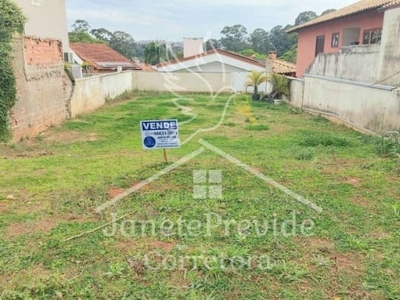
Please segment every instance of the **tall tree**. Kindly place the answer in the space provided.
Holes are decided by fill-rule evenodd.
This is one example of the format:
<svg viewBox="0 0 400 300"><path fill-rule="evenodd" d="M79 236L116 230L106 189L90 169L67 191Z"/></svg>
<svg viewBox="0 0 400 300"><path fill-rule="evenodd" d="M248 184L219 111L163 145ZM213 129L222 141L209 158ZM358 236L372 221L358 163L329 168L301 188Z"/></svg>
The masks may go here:
<svg viewBox="0 0 400 300"><path fill-rule="evenodd" d="M145 59L145 50L147 46L147 45L142 43L138 43L136 47L136 57L137 57L142 61L146 60Z"/></svg>
<svg viewBox="0 0 400 300"><path fill-rule="evenodd" d="M317 14L315 12L311 11L303 11L305 12L301 12L295 20L295 26L305 23L317 17Z"/></svg>
<svg viewBox="0 0 400 300"><path fill-rule="evenodd" d="M284 60L289 62L296 63L297 59L297 45L298 44L294 45L287 51L282 55L281 55L280 59Z"/></svg>
<svg viewBox="0 0 400 300"><path fill-rule="evenodd" d="M113 35L113 33L104 28L100 28L98 29L92 29L90 32L90 34L94 36L96 38L105 42L109 43Z"/></svg>
<svg viewBox="0 0 400 300"><path fill-rule="evenodd" d="M205 42L205 51L209 51L215 49L219 49L220 47L219 41L215 39L210 39Z"/></svg>
<svg viewBox="0 0 400 300"><path fill-rule="evenodd" d="M89 32L90 26L88 22L84 20L76 20L74 24L72 25L73 29L73 31L68 33L70 42L75 43L81 42L82 43L103 43L103 41L93 37L93 36L89 34Z"/></svg>
<svg viewBox="0 0 400 300"><path fill-rule="evenodd" d="M230 51L237 52L237 53L248 48L249 48L247 32L247 30L243 25L235 24L237 25L230 26L226 26L221 32L222 37L221 37L220 41L220 45L226 50Z"/></svg>
<svg viewBox="0 0 400 300"><path fill-rule="evenodd" d="M76 20L74 24L71 26L75 29L72 31L77 32L84 32L88 33L90 26L88 22L84 20L78 19L80 20Z"/></svg>
<svg viewBox="0 0 400 300"><path fill-rule="evenodd" d="M270 33L269 34L269 38L272 44L277 52L278 56L280 56L287 51L291 47L291 43L288 34L286 33L284 28L280 25L278 25L271 29Z"/></svg>
<svg viewBox="0 0 400 300"><path fill-rule="evenodd" d="M336 9L329 9L325 10L325 11L321 13L321 16L325 15L332 12L336 11Z"/></svg>
<svg viewBox="0 0 400 300"><path fill-rule="evenodd" d="M129 34L125 32L121 31L115 31L112 35L112 36L109 43L110 47L112 48L121 54L130 59L134 57L135 55L136 44L132 36Z"/></svg>
<svg viewBox="0 0 400 300"><path fill-rule="evenodd" d="M273 50L273 46L270 41L268 32L263 29L259 28L257 28L252 32L250 36L250 40L252 48L253 49L257 52L261 54L265 54L269 51Z"/></svg>

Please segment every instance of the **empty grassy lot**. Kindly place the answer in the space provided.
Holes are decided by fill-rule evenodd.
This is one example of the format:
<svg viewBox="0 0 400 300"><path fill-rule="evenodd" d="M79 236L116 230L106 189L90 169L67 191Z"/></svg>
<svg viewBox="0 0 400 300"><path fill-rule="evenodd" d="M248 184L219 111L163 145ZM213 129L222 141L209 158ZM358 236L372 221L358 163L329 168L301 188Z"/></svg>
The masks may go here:
<svg viewBox="0 0 400 300"><path fill-rule="evenodd" d="M109 104L95 113L72 120L33 139L16 144L0 145L0 299L127 299L400 299L400 211L399 158L379 155L379 140L330 123L321 117L311 116L290 107L249 101L245 96L222 95L215 98L205 95L187 95L174 103L172 95L137 95L129 100ZM182 142L192 138L179 149L168 150L169 163L164 163L162 150L142 150L139 126L139 120L177 118L180 122L180 136ZM116 204L98 213L96 207L203 147L203 152L146 185ZM260 174L320 207L321 213L298 201L285 190L273 187L261 178ZM218 149L219 153L199 143L200 138ZM209 191L209 198L198 197ZM244 169L247 165L255 175ZM226 158L236 159L237 165Z"/></svg>

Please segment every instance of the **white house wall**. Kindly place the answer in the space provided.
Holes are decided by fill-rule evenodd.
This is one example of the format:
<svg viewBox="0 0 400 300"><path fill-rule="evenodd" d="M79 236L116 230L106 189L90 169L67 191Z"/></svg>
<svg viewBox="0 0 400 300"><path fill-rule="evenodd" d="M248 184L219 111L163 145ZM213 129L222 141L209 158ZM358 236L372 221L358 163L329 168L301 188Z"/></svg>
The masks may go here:
<svg viewBox="0 0 400 300"><path fill-rule="evenodd" d="M230 65L221 63L222 62L212 62L197 67L187 68L189 69L185 69L182 71L189 70L194 72L209 73L222 73L227 72L225 73L240 72L248 72L247 70L239 68L235 66Z"/></svg>
<svg viewBox="0 0 400 300"><path fill-rule="evenodd" d="M392 9L385 12L381 44L381 49L379 57L378 70L379 74L378 80L382 83L392 85L400 86L400 73L398 73L400 70L400 7L398 8Z"/></svg>
<svg viewBox="0 0 400 300"><path fill-rule="evenodd" d="M237 59L216 53L215 53L204 56L202 56L188 60L183 60L180 62L159 67L158 70L160 72L174 72L188 70L198 70L198 72L221 72L221 70L226 70L228 69L234 72L238 71L249 71L254 70L265 71L265 67L263 67L253 64ZM203 66L207 67L203 70Z"/></svg>
<svg viewBox="0 0 400 300"><path fill-rule="evenodd" d="M18 6L22 9L22 11L28 20L25 26L25 35L52 39L61 40L63 45L63 52L70 52L69 48L68 29L67 25L66 8L65 0L14 0Z"/></svg>

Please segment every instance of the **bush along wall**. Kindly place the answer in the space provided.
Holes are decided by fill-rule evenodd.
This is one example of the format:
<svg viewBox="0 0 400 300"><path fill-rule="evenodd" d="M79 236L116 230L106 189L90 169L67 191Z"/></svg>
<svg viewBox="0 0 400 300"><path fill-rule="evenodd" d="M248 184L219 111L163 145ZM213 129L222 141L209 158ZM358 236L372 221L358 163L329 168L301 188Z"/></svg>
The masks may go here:
<svg viewBox="0 0 400 300"><path fill-rule="evenodd" d="M16 101L16 86L12 63L12 53L13 49L12 44L14 33L22 33L26 19L18 6L11 0L0 0L0 141L6 141L11 137L10 124L10 111Z"/></svg>

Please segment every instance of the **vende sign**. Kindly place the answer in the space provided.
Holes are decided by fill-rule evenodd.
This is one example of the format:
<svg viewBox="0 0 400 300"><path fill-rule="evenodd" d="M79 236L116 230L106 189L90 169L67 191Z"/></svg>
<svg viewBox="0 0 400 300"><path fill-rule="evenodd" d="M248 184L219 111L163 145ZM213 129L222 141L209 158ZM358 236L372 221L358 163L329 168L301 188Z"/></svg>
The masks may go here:
<svg viewBox="0 0 400 300"><path fill-rule="evenodd" d="M178 126L178 120L175 119L171 120L148 120L140 121L140 125L142 138L142 144L144 149L171 148L179 148L180 146Z"/></svg>

